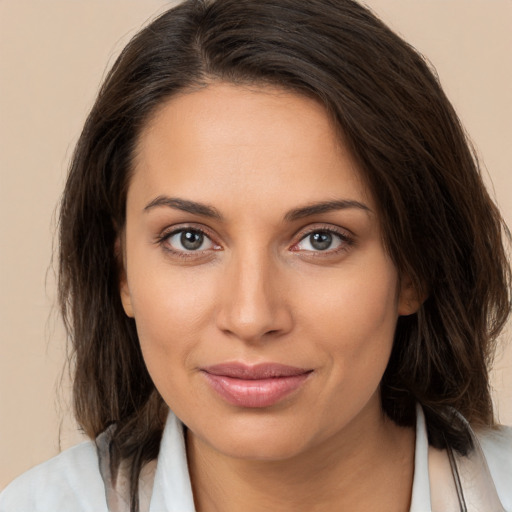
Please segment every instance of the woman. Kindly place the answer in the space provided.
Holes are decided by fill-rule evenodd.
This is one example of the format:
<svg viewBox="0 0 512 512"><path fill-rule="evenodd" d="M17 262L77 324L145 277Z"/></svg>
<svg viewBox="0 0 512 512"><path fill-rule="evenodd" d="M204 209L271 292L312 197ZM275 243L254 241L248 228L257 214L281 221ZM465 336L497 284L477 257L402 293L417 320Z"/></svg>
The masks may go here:
<svg viewBox="0 0 512 512"><path fill-rule="evenodd" d="M512 510L512 432L495 428L488 383L488 364L510 308L509 271L502 240L503 221L484 188L478 168L453 109L421 57L358 3L346 0L189 0L161 16L130 42L107 77L77 145L62 203L60 225L60 299L75 355L74 403L77 420L92 440L66 452L15 481L0 498L0 510L146 510L155 511L346 510L420 511L429 510Z"/></svg>

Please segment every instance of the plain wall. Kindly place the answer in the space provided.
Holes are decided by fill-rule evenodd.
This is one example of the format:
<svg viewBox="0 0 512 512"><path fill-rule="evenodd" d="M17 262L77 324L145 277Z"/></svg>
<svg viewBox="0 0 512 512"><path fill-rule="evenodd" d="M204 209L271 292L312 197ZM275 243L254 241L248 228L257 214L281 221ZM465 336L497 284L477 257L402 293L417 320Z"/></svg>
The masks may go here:
<svg viewBox="0 0 512 512"><path fill-rule="evenodd" d="M58 453L60 440L63 449L82 439L70 415L68 379L62 373L65 355L65 340L55 304L55 279L51 266L56 210L72 149L105 71L126 42L148 19L172 3L159 0L0 0L0 339L2 356L0 360L0 488L26 469ZM494 194L508 222L512 226L512 172L512 102L510 93L512 84L512 1L506 0L367 0L368 5L434 63L447 94L451 98L489 173L488 182L494 184ZM510 344L499 353L493 375L498 416L503 423L512 424L512 348ZM509 334L504 333L503 342L508 342Z"/></svg>

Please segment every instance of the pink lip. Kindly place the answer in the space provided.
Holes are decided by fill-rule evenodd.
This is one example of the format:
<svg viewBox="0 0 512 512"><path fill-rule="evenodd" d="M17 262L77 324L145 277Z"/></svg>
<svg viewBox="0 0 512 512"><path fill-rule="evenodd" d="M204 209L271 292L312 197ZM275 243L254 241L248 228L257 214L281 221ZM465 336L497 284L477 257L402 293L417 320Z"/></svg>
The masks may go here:
<svg viewBox="0 0 512 512"><path fill-rule="evenodd" d="M299 388L313 371L311 370L273 363L265 363L252 366L241 363L227 363L200 368L211 387L223 398L229 403L240 407L255 408L270 407Z"/></svg>

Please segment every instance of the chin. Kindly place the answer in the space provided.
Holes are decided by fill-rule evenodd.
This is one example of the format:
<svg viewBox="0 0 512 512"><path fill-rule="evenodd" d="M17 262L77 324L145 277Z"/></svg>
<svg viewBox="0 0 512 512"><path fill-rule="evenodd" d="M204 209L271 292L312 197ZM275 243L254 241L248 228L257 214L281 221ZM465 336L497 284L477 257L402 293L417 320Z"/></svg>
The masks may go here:
<svg viewBox="0 0 512 512"><path fill-rule="evenodd" d="M313 439L307 432L297 428L297 422L290 424L275 418L264 421L254 421L254 420L234 422L231 426L225 421L222 429L217 428L206 428L189 431L189 435L193 435L216 451L226 456L238 459L268 461L280 461L292 458L304 452Z"/></svg>
<svg viewBox="0 0 512 512"><path fill-rule="evenodd" d="M232 437L229 443L222 443L222 445L215 448L226 456L237 459L257 461L273 461L277 462L291 459L299 455L304 452L305 447L301 441L294 439L289 436L281 439L274 436L258 436L257 440L253 438L233 439Z"/></svg>

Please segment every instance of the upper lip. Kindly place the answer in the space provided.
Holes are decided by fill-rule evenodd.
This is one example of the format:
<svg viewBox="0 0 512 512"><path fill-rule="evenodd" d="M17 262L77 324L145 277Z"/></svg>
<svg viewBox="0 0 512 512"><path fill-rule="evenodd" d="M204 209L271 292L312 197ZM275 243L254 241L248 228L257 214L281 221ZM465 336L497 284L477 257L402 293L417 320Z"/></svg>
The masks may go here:
<svg viewBox="0 0 512 512"><path fill-rule="evenodd" d="M229 377L238 379L251 380L296 376L308 373L313 370L276 363L263 363L252 365L236 362L229 362L210 366L202 367L201 370L212 375Z"/></svg>

